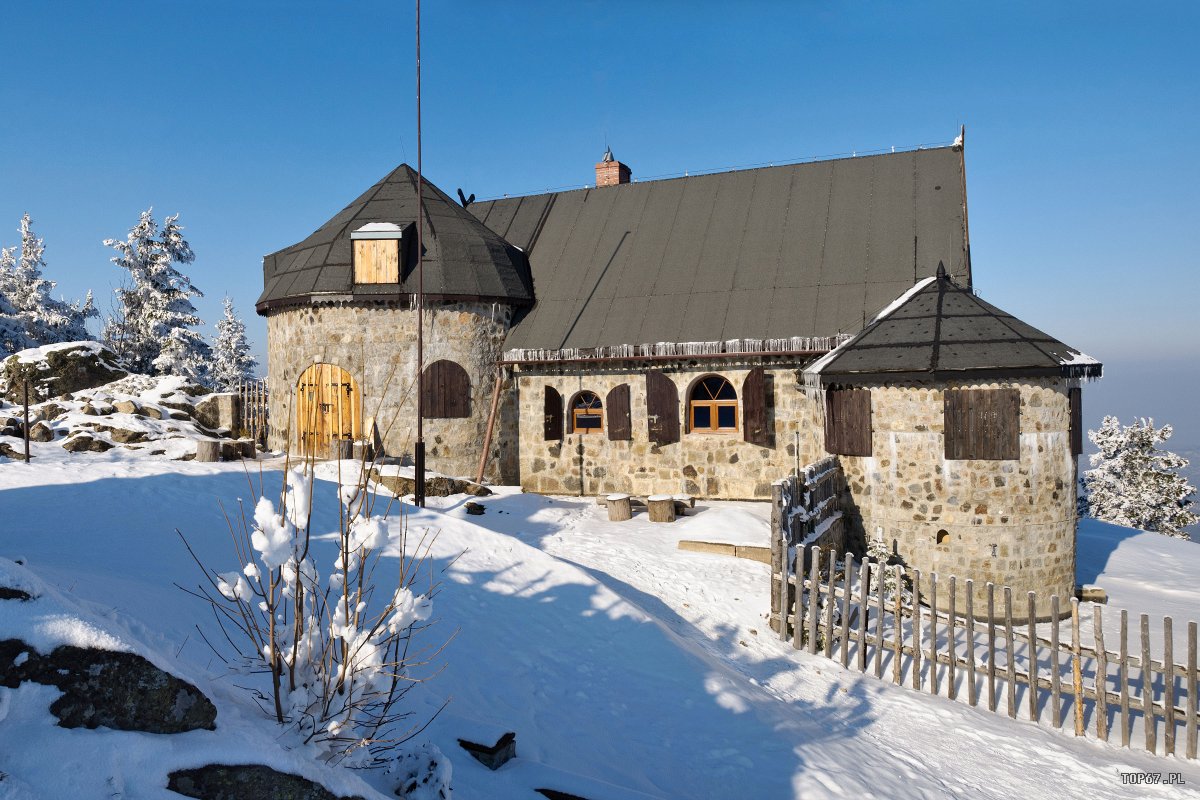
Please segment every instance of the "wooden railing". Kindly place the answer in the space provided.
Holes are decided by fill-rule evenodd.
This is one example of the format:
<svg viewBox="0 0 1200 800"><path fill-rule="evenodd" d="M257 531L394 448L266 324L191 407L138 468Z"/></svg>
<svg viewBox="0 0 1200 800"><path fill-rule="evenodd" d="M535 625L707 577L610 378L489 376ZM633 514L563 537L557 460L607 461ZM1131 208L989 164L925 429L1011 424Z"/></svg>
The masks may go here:
<svg viewBox="0 0 1200 800"><path fill-rule="evenodd" d="M771 552L773 572L789 574L795 562L795 554L807 552L808 545L817 544L844 549L841 524L842 514L840 501L845 481L840 462L834 455L804 467L800 472L776 482L772 487L772 515ZM781 603L778 581L772 581L771 604L771 626L778 631Z"/></svg>
<svg viewBox="0 0 1200 800"><path fill-rule="evenodd" d="M263 378L241 382L235 391L240 401L241 427L255 441L265 445L269 421L269 396L267 379Z"/></svg>
<svg viewBox="0 0 1200 800"><path fill-rule="evenodd" d="M1196 758L1200 691L1197 675L1197 622L1187 622L1184 664L1176 663L1173 619L1163 617L1160 658L1152 658L1150 616L1141 613L1135 633L1137 651L1131 651L1128 612L1120 609L1116 651L1105 643L1104 607L1071 598L1067 608L1053 595L1049 604L1052 622L1036 622L1037 595L1029 591L1023 601L1008 587L985 586L986 609L975 609L973 582L867 561L811 547L805 571L802 552L795 552L792 570L776 571L782 623L776 631L794 646L903 685L977 706L986 698L986 708L1061 729L1069 717L1076 736L1085 736L1092 727L1096 738L1161 754ZM1110 632L1118 612L1109 609ZM1094 644L1085 645L1087 627ZM960 595L966 609L955 608Z"/></svg>

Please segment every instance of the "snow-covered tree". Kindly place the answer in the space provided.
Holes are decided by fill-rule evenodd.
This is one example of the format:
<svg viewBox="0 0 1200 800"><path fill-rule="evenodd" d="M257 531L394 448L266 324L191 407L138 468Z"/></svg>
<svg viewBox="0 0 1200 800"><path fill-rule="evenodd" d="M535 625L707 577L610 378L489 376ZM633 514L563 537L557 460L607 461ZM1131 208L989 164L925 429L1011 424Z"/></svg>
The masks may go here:
<svg viewBox="0 0 1200 800"><path fill-rule="evenodd" d="M250 347L246 338L244 322L235 314L232 299L227 296L224 299L224 317L216 323L216 335L212 343L213 360L210 378L212 385L219 390L232 391L241 383L252 378L257 362L250 353Z"/></svg>
<svg viewBox="0 0 1200 800"><path fill-rule="evenodd" d="M29 347L92 338L86 328L86 320L97 315L90 291L82 304L54 298L51 294L57 283L41 277L46 264L44 258L44 241L33 233L29 214L23 214L19 228L22 243L17 247L0 249L0 351L12 352Z"/></svg>
<svg viewBox="0 0 1200 800"><path fill-rule="evenodd" d="M178 215L167 217L160 229L150 209L142 212L139 222L129 232L125 240L108 239L103 243L117 252L111 262L128 272L127 284L116 290L117 308L103 330L103 340L134 371L153 375L174 374L205 383L209 367L210 348L200 333L192 328L203 324L190 298L204 296L174 265L193 263L195 256L178 223Z"/></svg>
<svg viewBox="0 0 1200 800"><path fill-rule="evenodd" d="M1081 505L1092 517L1120 525L1158 532L1178 538L1190 538L1184 528L1200 521L1200 517L1191 511L1196 490L1178 471L1188 466L1188 460L1174 453L1159 449L1156 445L1169 439L1174 431L1169 424L1156 429L1152 419L1139 419L1129 426L1123 426L1115 416L1105 416L1099 430L1090 430L1088 436L1100 451L1090 456L1091 469L1082 478L1084 497Z"/></svg>

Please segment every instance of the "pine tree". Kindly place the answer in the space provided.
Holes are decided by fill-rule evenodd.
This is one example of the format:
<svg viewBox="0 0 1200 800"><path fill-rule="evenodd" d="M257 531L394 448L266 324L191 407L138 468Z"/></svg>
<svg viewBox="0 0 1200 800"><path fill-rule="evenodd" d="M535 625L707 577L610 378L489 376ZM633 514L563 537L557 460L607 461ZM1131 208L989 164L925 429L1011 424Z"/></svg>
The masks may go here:
<svg viewBox="0 0 1200 800"><path fill-rule="evenodd" d="M1116 417L1106 415L1099 430L1089 431L1089 438L1100 451L1090 456L1091 469L1083 477L1084 500L1082 504L1096 519L1185 539L1189 537L1184 528L1200 522L1200 517L1191 511L1196 490L1178 471L1188 466L1188 460L1172 452L1158 449L1156 445L1169 439L1174 431L1169 424L1155 430L1152 418L1136 420L1133 425L1123 427Z"/></svg>
<svg viewBox="0 0 1200 800"><path fill-rule="evenodd" d="M257 362L250 354L250 349L245 333L245 324L234 312L232 301L227 295L224 299L224 316L216 325L217 334L213 341L213 363L210 377L213 386L219 390L232 391L241 383L252 378Z"/></svg>
<svg viewBox="0 0 1200 800"><path fill-rule="evenodd" d="M190 298L204 296L174 265L192 263L195 257L177 222L178 215L166 217L161 229L148 208L124 240L107 239L103 243L117 252L111 262L129 273L127 285L116 290L117 308L105 326L102 339L133 371L153 375L174 374L204 383L209 369L210 349L202 334L192 329L202 323Z"/></svg>
<svg viewBox="0 0 1200 800"><path fill-rule="evenodd" d="M61 342L84 340L92 338L86 328L86 319L97 316L90 291L83 303L68 303L51 295L56 283L41 277L46 264L44 258L44 241L32 232L30 217L26 212L20 221L21 244L17 247L0 249L0 348L9 352L30 347Z"/></svg>

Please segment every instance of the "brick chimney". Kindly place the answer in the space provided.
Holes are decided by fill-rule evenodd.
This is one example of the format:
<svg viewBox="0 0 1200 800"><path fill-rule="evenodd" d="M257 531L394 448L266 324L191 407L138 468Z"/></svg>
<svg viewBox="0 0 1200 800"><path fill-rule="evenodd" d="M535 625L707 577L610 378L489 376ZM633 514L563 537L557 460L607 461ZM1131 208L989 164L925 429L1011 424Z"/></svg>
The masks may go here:
<svg viewBox="0 0 1200 800"><path fill-rule="evenodd" d="M615 159L610 148L606 148L602 161L595 165L596 181L596 188L629 183L631 179L631 169Z"/></svg>

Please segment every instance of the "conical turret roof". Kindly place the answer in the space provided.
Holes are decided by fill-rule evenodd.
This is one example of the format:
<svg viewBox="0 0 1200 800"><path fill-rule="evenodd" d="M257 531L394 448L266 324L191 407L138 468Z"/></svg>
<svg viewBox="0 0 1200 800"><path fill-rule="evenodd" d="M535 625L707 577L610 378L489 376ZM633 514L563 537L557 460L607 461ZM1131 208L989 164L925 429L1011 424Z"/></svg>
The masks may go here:
<svg viewBox="0 0 1200 800"><path fill-rule="evenodd" d="M403 163L304 240L263 258L264 290L255 306L260 314L275 308L324 302L384 301L417 293L415 226L417 219L417 173ZM533 302L532 280L526 256L427 180L423 181L424 292L430 299L471 299L527 306ZM357 284L353 283L351 233L370 223L391 223L406 231L403 247L412 257L403 259L399 284Z"/></svg>
<svg viewBox="0 0 1200 800"><path fill-rule="evenodd" d="M806 380L832 383L1018 376L1057 376L1092 379L1102 377L1101 363L989 303L951 280L940 263L936 275L920 282L877 315L864 330L805 369Z"/></svg>

